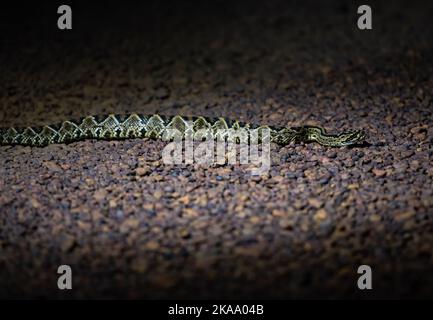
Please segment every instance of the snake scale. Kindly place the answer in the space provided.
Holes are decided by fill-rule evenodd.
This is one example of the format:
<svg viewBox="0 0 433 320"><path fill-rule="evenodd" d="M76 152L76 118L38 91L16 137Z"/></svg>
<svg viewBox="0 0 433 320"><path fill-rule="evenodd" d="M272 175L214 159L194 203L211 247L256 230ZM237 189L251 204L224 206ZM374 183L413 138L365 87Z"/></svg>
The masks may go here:
<svg viewBox="0 0 433 320"><path fill-rule="evenodd" d="M108 140L132 138L146 138L163 139L168 129L175 129L185 136L188 131L195 133L205 131L210 138L214 139L221 138L227 141L235 141L239 143L239 139L234 137L241 128L249 135L256 129L260 142L262 129L268 129L270 141L282 145L286 145L292 142L316 142L323 146L338 147L364 143L367 134L361 130L349 131L333 135L327 133L324 128L317 126L285 127L276 127L265 125L249 124L223 118L172 116L165 116L156 114L150 115L133 114L126 115L87 116L77 121L68 120L56 125L47 125L36 127L14 128L0 128L0 145L23 145L41 147L55 143L67 143L87 139L99 139Z"/></svg>

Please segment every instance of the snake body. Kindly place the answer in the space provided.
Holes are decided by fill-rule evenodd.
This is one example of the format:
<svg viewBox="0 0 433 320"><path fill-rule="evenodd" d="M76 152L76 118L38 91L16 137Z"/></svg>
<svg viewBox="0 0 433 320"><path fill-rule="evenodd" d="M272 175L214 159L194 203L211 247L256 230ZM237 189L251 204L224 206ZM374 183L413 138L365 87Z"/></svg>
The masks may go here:
<svg viewBox="0 0 433 320"><path fill-rule="evenodd" d="M366 137L365 131L360 130L344 132L334 135L328 134L324 128L317 126L285 127L276 127L265 125L249 124L230 119L220 118L174 116L152 115L140 115L135 113L127 115L88 116L76 121L68 120L56 125L46 125L38 127L11 128L0 128L0 145L23 145L41 147L56 143L67 143L87 139L99 139L108 140L132 138L146 138L165 139L170 129L175 129L185 137L189 131L194 135L204 132L204 137L215 139L221 139L225 141L248 142L248 138L253 132L257 133L259 142L265 129L269 129L269 140L280 145L286 145L292 142L316 142L324 146L339 147L363 143ZM247 134L242 136L238 134L242 130Z"/></svg>

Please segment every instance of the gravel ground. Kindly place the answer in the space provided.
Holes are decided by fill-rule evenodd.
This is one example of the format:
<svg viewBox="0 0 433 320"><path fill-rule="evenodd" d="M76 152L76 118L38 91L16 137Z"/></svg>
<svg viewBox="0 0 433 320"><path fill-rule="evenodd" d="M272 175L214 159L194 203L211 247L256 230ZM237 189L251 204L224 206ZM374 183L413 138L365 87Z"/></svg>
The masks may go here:
<svg viewBox="0 0 433 320"><path fill-rule="evenodd" d="M364 298L431 297L433 292L433 168L431 163L433 135L433 26L431 22L433 8L422 3L373 5L373 31L361 31L356 28L356 7L340 1L319 4L308 0L290 7L282 1L271 5L249 2L202 4L198 2L118 6L108 3L102 14L92 5L75 4L72 32L57 31L49 3L35 10L37 20L22 21L21 25L2 19L2 45L0 53L0 125L39 125L92 114L133 112L217 116L281 125L319 124L333 131L363 127L370 135L366 147L331 149L312 144L280 147L272 144L272 164L268 175L252 178L246 165L164 165L160 157L164 142L151 140L87 141L41 148L0 146L0 298L13 298ZM356 290L357 266L368 263L373 269L373 290L368 292ZM57 291L57 267L61 264L73 267L73 291Z"/></svg>

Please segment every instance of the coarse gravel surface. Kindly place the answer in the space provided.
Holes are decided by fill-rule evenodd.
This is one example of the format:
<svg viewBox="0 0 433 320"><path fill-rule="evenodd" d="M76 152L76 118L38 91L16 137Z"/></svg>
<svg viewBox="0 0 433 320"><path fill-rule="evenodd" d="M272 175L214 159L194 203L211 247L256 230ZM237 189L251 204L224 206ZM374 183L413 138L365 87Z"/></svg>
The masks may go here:
<svg viewBox="0 0 433 320"><path fill-rule="evenodd" d="M251 176L248 165L165 165L160 157L165 142L152 140L98 141L91 140L42 148L1 146L0 153L0 298L354 298L432 297L433 290L433 91L433 43L432 5L391 3L374 5L374 30L362 32L356 28L356 7L341 1L319 3L310 1L289 5L282 1L202 4L194 1L181 4L107 6L102 14L90 5L77 5L73 31L61 33L43 19L19 26L2 23L3 48L0 52L0 127L38 125L95 114L138 112L189 115L221 116L251 122L293 126L316 124L335 132L363 127L369 134L367 146L350 148L326 148L315 144L271 145L271 167L267 175ZM356 289L358 265L367 264L373 268L374 290L367 292ZM57 290L57 266L69 264L73 271L73 291ZM37 12L47 19L44 5Z"/></svg>

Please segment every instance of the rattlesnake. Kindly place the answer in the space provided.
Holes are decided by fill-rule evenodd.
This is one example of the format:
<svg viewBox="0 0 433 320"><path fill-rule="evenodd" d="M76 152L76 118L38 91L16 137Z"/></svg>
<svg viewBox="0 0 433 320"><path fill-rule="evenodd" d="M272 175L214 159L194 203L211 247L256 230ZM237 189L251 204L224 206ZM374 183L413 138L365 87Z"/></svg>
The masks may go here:
<svg viewBox="0 0 433 320"><path fill-rule="evenodd" d="M24 145L41 147L54 143L68 143L85 139L100 139L107 140L131 138L142 138L146 137L158 139L164 139L169 129L176 129L186 137L188 131L194 135L200 132L204 133L206 137L213 139L221 138L225 141L248 142L248 137L255 131L260 142L264 129L269 129L269 140L280 145L284 145L294 142L316 142L323 146L338 147L364 143L367 134L361 130L349 131L333 135L326 133L324 128L317 126L283 127L276 127L265 125L246 124L238 121L220 118L173 116L131 114L127 115L117 115L111 114L106 116L88 116L76 121L68 120L56 125L46 125L38 127L14 128L0 128L0 145ZM237 134L243 130L247 135Z"/></svg>

